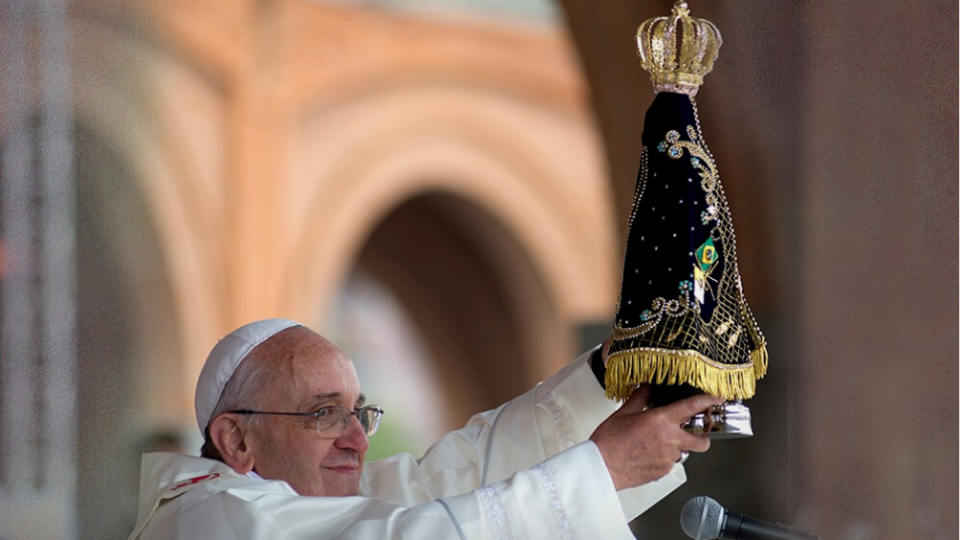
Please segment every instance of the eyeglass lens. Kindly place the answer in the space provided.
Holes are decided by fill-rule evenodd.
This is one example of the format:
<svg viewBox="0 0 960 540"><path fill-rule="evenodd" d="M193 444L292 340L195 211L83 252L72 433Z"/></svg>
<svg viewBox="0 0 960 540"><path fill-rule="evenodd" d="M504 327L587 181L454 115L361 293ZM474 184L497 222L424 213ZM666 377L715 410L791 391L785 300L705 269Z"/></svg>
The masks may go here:
<svg viewBox="0 0 960 540"><path fill-rule="evenodd" d="M344 407L337 407L328 409L322 414L317 417L317 429L319 433L328 434L334 431L340 432L348 425L350 416L357 416L360 424L367 436L372 435L376 432L383 411L379 407L373 406L366 406L357 411L352 411Z"/></svg>
<svg viewBox="0 0 960 540"><path fill-rule="evenodd" d="M375 408L364 408L359 411L358 418L363 428L368 436L374 434L378 427L382 410Z"/></svg>

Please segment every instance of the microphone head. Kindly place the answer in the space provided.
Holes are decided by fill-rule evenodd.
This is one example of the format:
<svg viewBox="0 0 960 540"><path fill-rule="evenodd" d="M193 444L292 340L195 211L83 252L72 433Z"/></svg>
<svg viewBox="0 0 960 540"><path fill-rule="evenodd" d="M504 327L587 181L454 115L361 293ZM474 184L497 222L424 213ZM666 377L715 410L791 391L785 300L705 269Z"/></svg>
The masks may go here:
<svg viewBox="0 0 960 540"><path fill-rule="evenodd" d="M711 498L704 496L699 496L691 499L683 506L680 519L681 527L686 535L695 540L712 540L718 538L720 534L725 510L718 502Z"/></svg>

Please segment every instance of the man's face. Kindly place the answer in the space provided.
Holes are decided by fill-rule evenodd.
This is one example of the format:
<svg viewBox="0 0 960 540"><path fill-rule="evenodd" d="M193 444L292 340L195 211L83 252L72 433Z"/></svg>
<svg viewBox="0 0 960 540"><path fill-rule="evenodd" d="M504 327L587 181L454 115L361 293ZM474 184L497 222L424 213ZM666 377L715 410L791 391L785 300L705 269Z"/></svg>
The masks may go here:
<svg viewBox="0 0 960 540"><path fill-rule="evenodd" d="M284 480L302 496L356 496L368 444L367 436L356 418L351 418L348 427L337 437L327 437L317 432L315 419L286 416L262 415L250 427L249 443L254 457L254 470L264 478ZM271 367L266 370L269 379L257 407L264 411L291 412L313 412L325 406L341 406L353 410L362 405L363 398L354 366L345 354L319 335L303 328L294 328L278 334L257 348L257 361L265 362Z"/></svg>

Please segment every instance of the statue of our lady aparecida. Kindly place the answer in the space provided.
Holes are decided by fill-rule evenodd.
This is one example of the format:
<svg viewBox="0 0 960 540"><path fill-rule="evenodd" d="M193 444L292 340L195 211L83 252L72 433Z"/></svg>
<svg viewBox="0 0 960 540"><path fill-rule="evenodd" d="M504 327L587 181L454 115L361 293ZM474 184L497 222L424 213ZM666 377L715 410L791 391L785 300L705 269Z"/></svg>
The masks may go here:
<svg viewBox="0 0 960 540"><path fill-rule="evenodd" d="M706 74L711 71L722 41L718 29L708 21L691 17L685 1L675 2L671 16L649 19L638 28L637 41L642 65L650 74L656 95L645 116L640 167L627 237L621 289L605 374L606 393L610 399L625 400L640 383L652 384L651 405L662 405L701 391L724 398L729 401L693 419L685 426L688 430L720 438L752 435L749 409L741 401L754 395L757 380L765 375L767 367L766 341L746 302L737 263L736 236L716 164L703 139L694 98Z"/></svg>

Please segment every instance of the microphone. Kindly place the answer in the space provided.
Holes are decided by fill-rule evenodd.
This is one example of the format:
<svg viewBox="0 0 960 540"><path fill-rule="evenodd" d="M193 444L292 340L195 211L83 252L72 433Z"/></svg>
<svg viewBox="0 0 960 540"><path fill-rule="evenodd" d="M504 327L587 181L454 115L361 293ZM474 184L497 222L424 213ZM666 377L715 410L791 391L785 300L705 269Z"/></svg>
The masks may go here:
<svg viewBox="0 0 960 540"><path fill-rule="evenodd" d="M817 536L798 531L781 524L774 524L750 517L728 511L715 500L705 496L699 496L691 499L683 506L680 519L684 533L694 540L712 540L716 539L731 540L821 540Z"/></svg>

